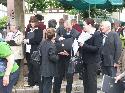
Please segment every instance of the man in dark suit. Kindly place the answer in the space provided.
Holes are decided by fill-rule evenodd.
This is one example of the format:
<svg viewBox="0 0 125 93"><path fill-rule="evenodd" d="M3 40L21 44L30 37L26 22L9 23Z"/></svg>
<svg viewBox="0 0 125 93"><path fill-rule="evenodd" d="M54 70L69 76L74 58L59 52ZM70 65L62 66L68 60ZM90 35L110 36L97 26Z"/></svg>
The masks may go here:
<svg viewBox="0 0 125 93"><path fill-rule="evenodd" d="M108 21L103 21L101 24L100 29L103 34L103 39L101 52L102 66L102 73L108 75L112 77L115 77L117 72L118 62L119 58L121 54L121 49L122 51L120 39L117 33L112 31L111 30L111 23Z"/></svg>
<svg viewBox="0 0 125 93"><path fill-rule="evenodd" d="M64 28L59 29L61 30L58 29L57 31L56 44L59 56L59 60L57 64L58 66L57 70L58 72L58 76L54 78L53 91L53 93L60 93L61 86L63 78L66 77L67 82L66 89L66 93L71 93L72 89L73 77L73 73L68 73L69 60L70 60L71 55L71 51L72 45L74 38L76 38L79 34L79 32L74 29L72 29L71 25L71 21L65 21L64 24Z"/></svg>

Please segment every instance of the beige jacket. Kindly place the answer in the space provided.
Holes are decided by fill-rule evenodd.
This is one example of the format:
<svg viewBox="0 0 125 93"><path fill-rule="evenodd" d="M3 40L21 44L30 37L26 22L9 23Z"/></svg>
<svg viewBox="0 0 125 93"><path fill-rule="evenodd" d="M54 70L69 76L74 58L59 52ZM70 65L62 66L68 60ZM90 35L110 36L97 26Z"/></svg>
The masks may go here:
<svg viewBox="0 0 125 93"><path fill-rule="evenodd" d="M15 60L18 59L23 59L24 58L24 54L23 51L24 53L23 48L23 41L24 37L23 33L18 30L19 31L15 32L17 33L11 36L12 41L13 39L17 45L15 46L11 46L11 48L14 54L14 58ZM11 31L10 33L12 33ZM8 32L8 34L9 34L9 33ZM8 36L8 35L7 34L7 36Z"/></svg>

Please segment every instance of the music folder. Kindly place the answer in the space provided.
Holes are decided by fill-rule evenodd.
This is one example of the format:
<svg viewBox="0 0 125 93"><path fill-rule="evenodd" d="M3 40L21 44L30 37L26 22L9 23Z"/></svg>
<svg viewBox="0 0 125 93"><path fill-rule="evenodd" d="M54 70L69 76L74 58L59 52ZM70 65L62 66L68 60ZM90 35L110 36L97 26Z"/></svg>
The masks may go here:
<svg viewBox="0 0 125 93"><path fill-rule="evenodd" d="M124 93L123 82L121 81L117 81L119 82L115 83L115 79L114 78L107 75L104 75L103 78L102 85L102 89L100 89L104 92L109 93Z"/></svg>
<svg viewBox="0 0 125 93"><path fill-rule="evenodd" d="M11 46L18 46L15 42L14 40L9 40L11 41L5 41Z"/></svg>

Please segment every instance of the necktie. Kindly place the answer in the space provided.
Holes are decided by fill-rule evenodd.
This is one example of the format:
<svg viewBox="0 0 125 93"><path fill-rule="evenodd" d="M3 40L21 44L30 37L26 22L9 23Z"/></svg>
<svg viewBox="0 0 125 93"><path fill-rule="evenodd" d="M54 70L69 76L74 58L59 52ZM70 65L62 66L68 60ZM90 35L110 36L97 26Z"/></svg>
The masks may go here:
<svg viewBox="0 0 125 93"><path fill-rule="evenodd" d="M106 44L105 43L105 40L107 36L106 34L103 34L103 40L102 45Z"/></svg>

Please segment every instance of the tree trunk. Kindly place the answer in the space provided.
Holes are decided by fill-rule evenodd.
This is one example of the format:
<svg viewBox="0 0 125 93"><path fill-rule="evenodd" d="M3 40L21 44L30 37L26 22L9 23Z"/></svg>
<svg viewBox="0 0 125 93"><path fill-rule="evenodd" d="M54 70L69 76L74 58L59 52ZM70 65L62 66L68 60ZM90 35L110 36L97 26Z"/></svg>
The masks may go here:
<svg viewBox="0 0 125 93"><path fill-rule="evenodd" d="M24 4L23 0L14 0L14 4L15 16L15 20L19 27L20 31L24 32L25 28L24 30L25 27L24 26L24 11L23 7L24 9L23 4ZM23 67L24 69L24 60L22 60L20 66L20 72L19 79L16 86L19 87L23 87L24 85L24 76L23 71L24 73Z"/></svg>

